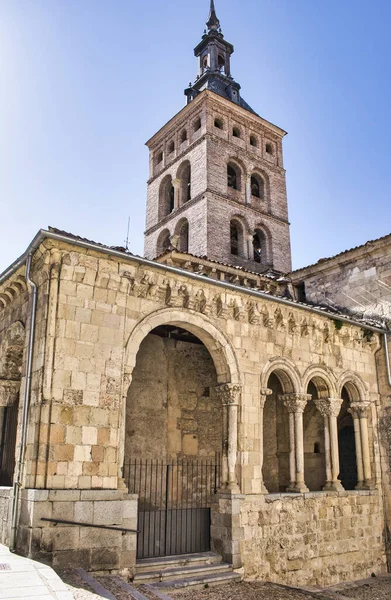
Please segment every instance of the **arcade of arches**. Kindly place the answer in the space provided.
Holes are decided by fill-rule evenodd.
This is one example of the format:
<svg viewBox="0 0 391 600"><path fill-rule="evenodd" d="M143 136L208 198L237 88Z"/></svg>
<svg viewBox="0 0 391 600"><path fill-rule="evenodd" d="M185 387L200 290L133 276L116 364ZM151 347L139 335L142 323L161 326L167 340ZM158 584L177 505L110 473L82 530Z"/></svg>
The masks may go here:
<svg viewBox="0 0 391 600"><path fill-rule="evenodd" d="M139 349L126 404L125 463L132 457L172 459L207 457L223 454L223 485L236 486L238 474L236 451L237 445L237 429L232 433L232 422L228 418L227 406L232 405L236 408L240 401L227 400L223 385L218 384L215 365L208 350L198 337L179 326L163 325L155 328L143 340ZM323 491L336 491L373 488L368 427L369 404L360 399L358 390L352 382L343 385L340 399L331 397L329 384L318 375L309 380L305 393L297 393L288 375L281 369L269 375L267 387L261 391L260 422L263 433L260 460L263 477L262 488L264 493Z"/></svg>

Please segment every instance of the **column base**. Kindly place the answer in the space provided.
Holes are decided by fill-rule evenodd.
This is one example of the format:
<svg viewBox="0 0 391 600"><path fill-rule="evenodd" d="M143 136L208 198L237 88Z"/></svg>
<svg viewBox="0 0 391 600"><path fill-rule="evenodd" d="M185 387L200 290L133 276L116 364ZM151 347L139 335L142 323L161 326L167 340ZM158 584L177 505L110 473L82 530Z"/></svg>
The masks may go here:
<svg viewBox="0 0 391 600"><path fill-rule="evenodd" d="M305 493L309 493L309 490L305 483L299 482L289 486L286 491L289 493L301 493L301 494Z"/></svg>
<svg viewBox="0 0 391 600"><path fill-rule="evenodd" d="M325 486L321 489L324 491L335 491L340 492L345 491L344 488L339 480L338 480L334 482L327 482Z"/></svg>
<svg viewBox="0 0 391 600"><path fill-rule="evenodd" d="M240 494L241 492L241 491L237 483L236 482L234 483L228 483L228 484L225 490L227 493L227 491L232 494Z"/></svg>
<svg viewBox="0 0 391 600"><path fill-rule="evenodd" d="M371 490L376 489L375 483L374 483L372 479L368 480L362 481L358 483L355 489L358 491L363 490L363 491L367 491Z"/></svg>

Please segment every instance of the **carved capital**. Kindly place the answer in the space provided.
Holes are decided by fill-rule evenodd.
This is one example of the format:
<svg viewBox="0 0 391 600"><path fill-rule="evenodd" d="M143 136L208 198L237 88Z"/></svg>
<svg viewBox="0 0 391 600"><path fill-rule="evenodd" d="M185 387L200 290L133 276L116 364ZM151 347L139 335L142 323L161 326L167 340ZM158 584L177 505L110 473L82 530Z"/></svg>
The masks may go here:
<svg viewBox="0 0 391 600"><path fill-rule="evenodd" d="M239 405L240 402L241 386L233 384L223 384L215 388L217 396L219 397L223 405Z"/></svg>
<svg viewBox="0 0 391 600"><path fill-rule="evenodd" d="M364 402L355 402L351 403L349 409L348 407L348 412L351 413L354 418L367 418L368 416L369 409L370 405L370 402L366 401L362 401Z"/></svg>
<svg viewBox="0 0 391 600"><path fill-rule="evenodd" d="M19 395L20 385L20 381L4 380L0 380L0 407L9 407L13 405L17 400Z"/></svg>
<svg viewBox="0 0 391 600"><path fill-rule="evenodd" d="M320 399L314 399L314 403L317 408L322 415L322 416L333 417L337 417L339 414L343 400L335 398L322 398Z"/></svg>
<svg viewBox="0 0 391 600"><path fill-rule="evenodd" d="M268 388L262 388L260 391L260 405L262 409L263 409L268 396L269 396L274 392L270 389Z"/></svg>
<svg viewBox="0 0 391 600"><path fill-rule="evenodd" d="M279 399L283 402L289 413L303 413L305 409L307 402L312 398L311 395L307 394L293 393L288 394L279 395Z"/></svg>

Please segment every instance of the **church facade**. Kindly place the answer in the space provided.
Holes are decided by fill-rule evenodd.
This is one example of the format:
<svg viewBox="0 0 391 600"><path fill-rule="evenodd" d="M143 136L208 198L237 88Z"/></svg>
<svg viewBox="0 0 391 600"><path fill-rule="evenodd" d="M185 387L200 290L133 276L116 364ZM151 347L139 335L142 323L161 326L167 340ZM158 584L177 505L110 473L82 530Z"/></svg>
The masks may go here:
<svg viewBox="0 0 391 600"><path fill-rule="evenodd" d="M390 273L388 237L373 243L371 256L359 248L344 254L345 271L337 257L292 274L287 201L282 145L285 132L257 115L241 96L240 86L231 76L232 45L225 40L212 1L207 30L195 51L199 67L196 82L185 91L188 105L149 140L150 160L144 259L119 248L109 247L54 229L41 230L21 257L0 276L0 484L1 541L26 555L49 560L56 566L81 566L94 571L115 571L133 575L139 558L213 550L248 577L295 585L325 585L386 572L389 557L390 495L390 368L387 344ZM368 314L340 299L357 280L379 298Z"/></svg>

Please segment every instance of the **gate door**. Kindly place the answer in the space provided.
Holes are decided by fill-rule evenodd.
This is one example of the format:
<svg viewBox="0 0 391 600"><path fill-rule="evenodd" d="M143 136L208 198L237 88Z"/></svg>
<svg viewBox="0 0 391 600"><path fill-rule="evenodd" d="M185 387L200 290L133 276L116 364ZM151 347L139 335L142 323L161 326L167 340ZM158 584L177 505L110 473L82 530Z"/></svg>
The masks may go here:
<svg viewBox="0 0 391 600"><path fill-rule="evenodd" d="M138 527L137 558L148 558L210 551L210 508L212 497L217 491L220 481L220 455L212 458L182 459L170 461L136 459L124 465L124 477L130 492L138 495Z"/></svg>
<svg viewBox="0 0 391 600"><path fill-rule="evenodd" d="M4 413L2 427L0 434L0 486L12 486L15 466L15 456L18 414L18 402L16 402L11 406L3 408Z"/></svg>

